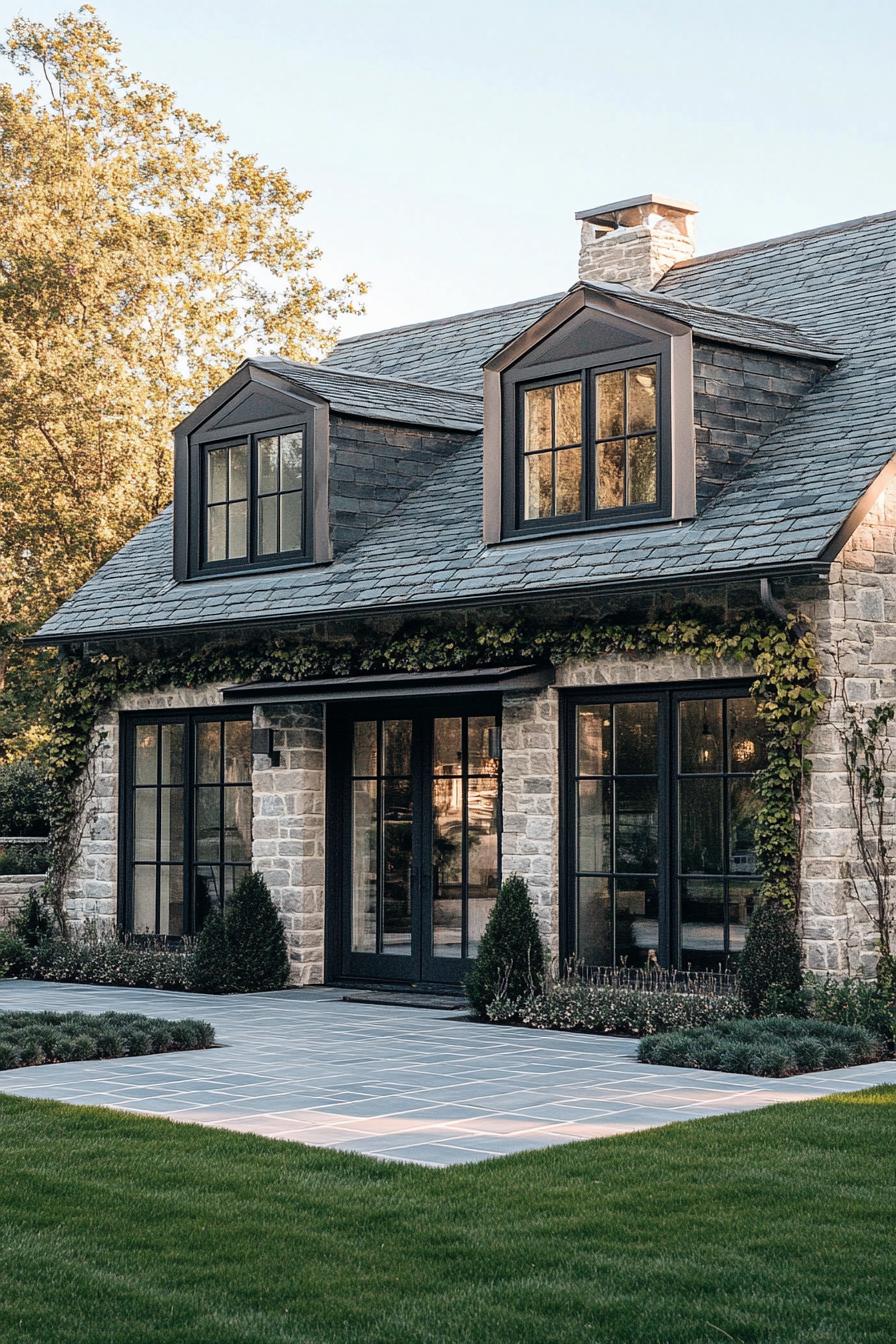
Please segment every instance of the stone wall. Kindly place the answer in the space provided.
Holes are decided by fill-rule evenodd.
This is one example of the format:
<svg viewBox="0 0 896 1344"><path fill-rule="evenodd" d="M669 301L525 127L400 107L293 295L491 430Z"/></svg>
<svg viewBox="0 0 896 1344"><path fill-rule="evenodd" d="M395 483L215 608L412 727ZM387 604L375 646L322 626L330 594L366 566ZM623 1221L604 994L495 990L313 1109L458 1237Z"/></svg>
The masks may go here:
<svg viewBox="0 0 896 1344"><path fill-rule="evenodd" d="M809 747L813 770L805 793L805 833L802 862L801 913L806 964L812 971L872 975L876 961L874 931L852 885L856 878L863 901L872 902L872 892L858 860L842 740L836 729L843 719L842 688L851 702L866 712L879 703L896 700L896 487L890 487L870 512L831 567L828 587L818 599L801 604L816 631L823 670L822 686L830 700ZM896 733L891 734L894 756L887 789L891 799L896 797ZM896 828L891 810L889 830L890 845L896 844Z"/></svg>
<svg viewBox="0 0 896 1344"><path fill-rule="evenodd" d="M0 930L7 929L30 891L40 888L44 881L44 874L27 874L25 875L0 875Z"/></svg>
<svg viewBox="0 0 896 1344"><path fill-rule="evenodd" d="M617 228L609 233L587 221L582 224L579 260L579 277L585 281L620 283L647 290L652 289L672 266L693 256L694 246L691 238L682 234L676 227L665 221L655 228L645 224Z"/></svg>

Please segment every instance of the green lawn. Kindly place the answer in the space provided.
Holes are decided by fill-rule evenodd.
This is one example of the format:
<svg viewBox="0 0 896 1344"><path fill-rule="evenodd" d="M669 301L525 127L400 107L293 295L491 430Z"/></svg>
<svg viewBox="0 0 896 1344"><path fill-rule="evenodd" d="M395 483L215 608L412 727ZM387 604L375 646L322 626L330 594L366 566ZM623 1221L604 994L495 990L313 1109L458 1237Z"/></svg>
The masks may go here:
<svg viewBox="0 0 896 1344"><path fill-rule="evenodd" d="M0 1098L0 1339L5 1344L133 1344L162 1341L180 1344L348 1344L512 1344L763 1341L773 1344L849 1344L893 1340L896 1300L894 1157L896 1150L896 1087L684 1125L444 1171L396 1166L285 1143L52 1103Z"/></svg>

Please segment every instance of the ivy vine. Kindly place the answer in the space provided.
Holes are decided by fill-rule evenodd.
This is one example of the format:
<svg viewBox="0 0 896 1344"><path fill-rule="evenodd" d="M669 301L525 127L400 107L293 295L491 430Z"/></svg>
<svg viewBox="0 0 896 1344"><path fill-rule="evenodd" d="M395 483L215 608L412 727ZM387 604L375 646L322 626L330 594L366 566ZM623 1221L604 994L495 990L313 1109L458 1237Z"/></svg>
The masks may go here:
<svg viewBox="0 0 896 1344"><path fill-rule="evenodd" d="M128 693L152 692L169 686L195 688L209 683L284 680L355 675L360 673L453 670L518 661L549 661L555 665L581 658L597 659L617 653L643 659L664 653L688 655L701 664L730 660L752 668L751 693L767 735L767 765L754 777L758 803L755 838L764 898L794 909L798 891L800 789L807 768L802 749L825 700L817 685L819 668L812 639L795 625L756 615L717 625L683 612L643 624L535 622L527 618L489 623L472 619L456 626L422 624L405 627L389 637L368 629L347 642L291 635L240 647L217 646L142 657L105 653L63 660L48 710L51 730L50 767L51 864L46 893L64 926L65 891L78 848L98 719Z"/></svg>

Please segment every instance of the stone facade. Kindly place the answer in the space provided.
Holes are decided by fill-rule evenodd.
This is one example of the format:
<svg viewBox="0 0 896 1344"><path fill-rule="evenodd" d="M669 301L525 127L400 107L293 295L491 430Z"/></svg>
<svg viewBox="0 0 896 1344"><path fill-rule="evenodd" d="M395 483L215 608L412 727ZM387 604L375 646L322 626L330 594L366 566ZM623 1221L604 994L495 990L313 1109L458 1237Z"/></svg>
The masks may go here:
<svg viewBox="0 0 896 1344"><path fill-rule="evenodd" d="M646 290L652 289L672 266L694 256L693 238L683 234L671 221L662 220L655 226L644 224L617 228L609 232L587 221L582 226L579 259L579 278L586 281L618 283Z"/></svg>
<svg viewBox="0 0 896 1344"><path fill-rule="evenodd" d="M23 875L0 875L0 930L9 927L29 892L40 888L44 881L44 874L27 874Z"/></svg>

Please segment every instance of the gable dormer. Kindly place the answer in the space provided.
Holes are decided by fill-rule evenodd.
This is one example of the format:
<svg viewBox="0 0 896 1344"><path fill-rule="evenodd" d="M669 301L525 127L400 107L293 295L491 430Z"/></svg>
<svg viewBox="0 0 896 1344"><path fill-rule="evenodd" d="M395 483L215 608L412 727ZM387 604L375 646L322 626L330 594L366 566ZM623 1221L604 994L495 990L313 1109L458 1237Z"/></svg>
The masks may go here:
<svg viewBox="0 0 896 1344"><path fill-rule="evenodd" d="M487 544L527 536L608 529L690 518L696 513L692 329L682 322L607 291L581 283L484 365L484 534Z"/></svg>
<svg viewBox="0 0 896 1344"><path fill-rule="evenodd" d="M245 364L177 427L175 437L174 528L174 577L179 580L324 562L331 559L327 509L328 480L329 408L328 401L304 389L299 391L282 376L253 364Z"/></svg>

